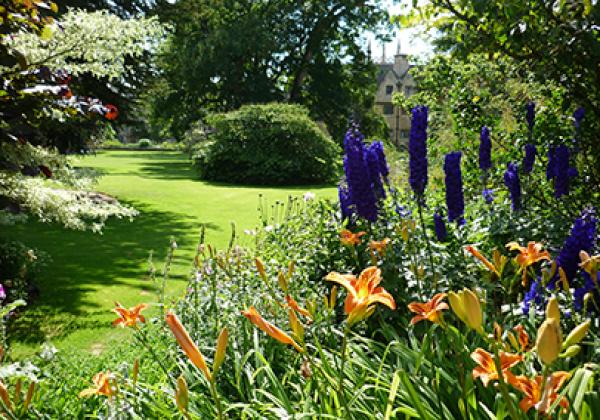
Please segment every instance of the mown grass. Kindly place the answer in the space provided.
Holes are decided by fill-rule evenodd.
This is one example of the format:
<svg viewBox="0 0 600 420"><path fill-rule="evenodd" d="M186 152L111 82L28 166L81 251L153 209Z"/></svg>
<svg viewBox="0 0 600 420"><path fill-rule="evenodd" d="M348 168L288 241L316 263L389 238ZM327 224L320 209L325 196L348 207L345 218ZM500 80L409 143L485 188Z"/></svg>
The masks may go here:
<svg viewBox="0 0 600 420"><path fill-rule="evenodd" d="M33 222L4 229L1 236L18 240L49 253L53 259L38 281L40 296L10 325L10 340L14 356L21 357L37 351L41 343L49 340L60 349L78 349L98 353L125 337L123 330L111 327L113 302L118 301L127 306L143 302L156 302L155 290L148 276L148 257L151 250L154 254L154 262L160 273L171 236L176 239L177 244L167 292L172 300L184 292L201 224L206 226L207 241L219 247L227 246L230 236L230 222L235 221L240 242L251 244L251 238L244 237L243 230L258 226L258 197L261 193L269 203L286 199L290 194L299 195L308 190L315 192L318 197L334 197L337 191L332 186L274 188L237 186L198 181L186 157L179 152L149 152L111 151L80 159L81 166L91 167L103 173L97 189L139 209L140 215L131 222L127 220L110 220L101 235L88 232L69 231L57 226Z"/></svg>

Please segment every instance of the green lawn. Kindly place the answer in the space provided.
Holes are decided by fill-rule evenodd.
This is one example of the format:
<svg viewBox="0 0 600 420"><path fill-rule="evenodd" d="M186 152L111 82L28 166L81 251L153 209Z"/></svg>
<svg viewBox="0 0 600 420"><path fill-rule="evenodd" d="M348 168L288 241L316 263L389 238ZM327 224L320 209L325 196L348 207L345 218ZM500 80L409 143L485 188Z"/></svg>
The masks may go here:
<svg viewBox="0 0 600 420"><path fill-rule="evenodd" d="M256 227L258 222L258 195L262 193L270 203L286 199L290 194L300 195L309 190L321 197L334 197L337 191L331 187L295 187L277 188L251 187L216 184L198 181L186 157L178 152L150 152L112 151L81 159L81 166L92 167L104 173L97 189L137 208L141 214L132 222L125 220L110 220L101 235L88 232L68 231L57 226L34 222L4 229L2 234L45 251L51 255L52 261L39 280L40 296L11 326L11 343L15 357L34 353L44 341L49 340L60 349L83 349L99 353L113 340L120 340L125 332L111 327L113 302L117 300L127 306L143 302L156 302L155 292L147 276L147 262L149 251L154 250L156 268L161 268L171 236L175 236L178 246L175 255L168 292L173 298L182 293L191 268L191 263L201 223L207 225L207 241L219 247L225 247L230 237L230 221L236 221L241 243L251 244L250 238L244 237L243 230Z"/></svg>

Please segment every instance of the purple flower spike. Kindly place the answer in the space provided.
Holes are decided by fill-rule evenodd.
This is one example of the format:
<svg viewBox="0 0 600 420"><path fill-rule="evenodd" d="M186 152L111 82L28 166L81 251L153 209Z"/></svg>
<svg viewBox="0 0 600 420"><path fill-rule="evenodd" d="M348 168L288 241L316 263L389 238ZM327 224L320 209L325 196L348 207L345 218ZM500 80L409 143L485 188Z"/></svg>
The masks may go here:
<svg viewBox="0 0 600 420"><path fill-rule="evenodd" d="M462 155L461 152L453 152L446 155L444 165L446 193L446 203L448 211L448 220L451 222L455 221L461 224L464 223L464 201L462 177L460 164Z"/></svg>
<svg viewBox="0 0 600 420"><path fill-rule="evenodd" d="M522 171L524 174L528 174L532 172L536 156L536 146L532 144L525 144L525 154L522 165Z"/></svg>
<svg viewBox="0 0 600 420"><path fill-rule="evenodd" d="M528 126L528 130L532 131L535 121L535 102L531 101L526 104L526 119Z"/></svg>
<svg viewBox="0 0 600 420"><path fill-rule="evenodd" d="M579 107L574 111L573 115L574 123L576 130L579 130L581 125L581 121L582 121L585 115L585 110L583 107Z"/></svg>
<svg viewBox="0 0 600 420"><path fill-rule="evenodd" d="M412 109L411 125L409 143L409 182L412 189L417 196L423 196L428 180L428 171L427 148L426 142L427 138L428 112L428 107L424 106L418 106Z"/></svg>
<svg viewBox="0 0 600 420"><path fill-rule="evenodd" d="M559 198L569 193L570 176L569 175L569 151L568 147L564 145L561 145L556 148L554 156L554 175L555 173L554 180L555 197Z"/></svg>
<svg viewBox="0 0 600 420"><path fill-rule="evenodd" d="M480 136L479 157L479 165L480 169L485 171L490 169L492 165L491 160L491 146L490 132L489 127L483 126L481 130Z"/></svg>
<svg viewBox="0 0 600 420"><path fill-rule="evenodd" d="M434 225L436 237L439 242L443 242L446 240L447 236L447 230L443 218L437 210L434 214Z"/></svg>
<svg viewBox="0 0 600 420"><path fill-rule="evenodd" d="M512 203L512 209L515 211L521 209L521 191L520 180L518 170L518 165L512 162L508 164L507 169L504 174L504 180L505 184L509 190Z"/></svg>

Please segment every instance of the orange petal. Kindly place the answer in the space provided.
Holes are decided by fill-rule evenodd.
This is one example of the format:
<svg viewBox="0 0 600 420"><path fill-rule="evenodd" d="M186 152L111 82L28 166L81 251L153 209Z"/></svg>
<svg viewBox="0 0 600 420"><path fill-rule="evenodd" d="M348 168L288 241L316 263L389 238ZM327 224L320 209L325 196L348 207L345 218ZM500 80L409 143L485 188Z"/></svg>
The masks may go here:
<svg viewBox="0 0 600 420"><path fill-rule="evenodd" d="M166 321L180 346L193 364L203 372L206 378L210 381L212 377L203 356L189 335L189 334L176 315L170 312L168 312L166 316Z"/></svg>

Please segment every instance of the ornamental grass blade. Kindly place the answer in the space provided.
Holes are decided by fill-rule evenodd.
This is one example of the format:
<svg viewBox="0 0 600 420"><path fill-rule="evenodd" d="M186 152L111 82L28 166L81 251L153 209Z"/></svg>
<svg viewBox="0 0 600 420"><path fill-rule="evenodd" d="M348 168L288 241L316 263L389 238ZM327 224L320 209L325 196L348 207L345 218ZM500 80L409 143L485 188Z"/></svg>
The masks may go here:
<svg viewBox="0 0 600 420"><path fill-rule="evenodd" d="M387 404L385 412L384 420L389 420L391 417L393 407L397 394L398 389L400 382L400 375L398 370L394 374L387 401Z"/></svg>
<svg viewBox="0 0 600 420"><path fill-rule="evenodd" d="M404 388L405 389L414 405L414 409L418 412L420 420L428 420L432 417L426 412L421 400L417 392L413 386L410 378L406 371L399 371L400 379Z"/></svg>
<svg viewBox="0 0 600 420"><path fill-rule="evenodd" d="M582 408L585 396L589 388L589 383L593 376L593 372L586 369L580 368L574 374L567 388L568 392L568 399L570 403L569 410L570 411L569 420L582 419ZM560 400L558 398L552 408L557 405Z"/></svg>

